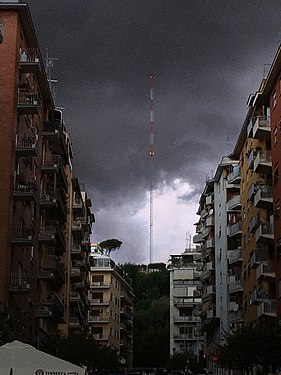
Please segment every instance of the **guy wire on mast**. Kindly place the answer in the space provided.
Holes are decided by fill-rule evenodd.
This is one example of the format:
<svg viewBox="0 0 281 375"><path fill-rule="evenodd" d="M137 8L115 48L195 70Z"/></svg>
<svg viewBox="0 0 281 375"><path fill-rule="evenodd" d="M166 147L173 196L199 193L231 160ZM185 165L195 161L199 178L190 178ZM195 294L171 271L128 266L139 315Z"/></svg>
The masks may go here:
<svg viewBox="0 0 281 375"><path fill-rule="evenodd" d="M153 261L153 201L154 181L154 168L153 161L155 153L154 148L154 85L156 77L155 74L150 74L149 78L150 88L150 147L149 151L150 159L150 263L154 262Z"/></svg>

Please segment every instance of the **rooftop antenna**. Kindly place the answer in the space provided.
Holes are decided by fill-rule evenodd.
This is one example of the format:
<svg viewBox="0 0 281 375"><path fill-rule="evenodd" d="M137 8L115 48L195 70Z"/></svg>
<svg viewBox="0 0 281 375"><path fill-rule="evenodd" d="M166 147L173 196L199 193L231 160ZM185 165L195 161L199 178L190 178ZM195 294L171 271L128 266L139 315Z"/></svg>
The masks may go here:
<svg viewBox="0 0 281 375"><path fill-rule="evenodd" d="M53 97L54 102L55 104L56 94L55 85L51 85L54 83L55 83L59 82L55 79L52 79L51 76L51 71L54 65L54 61L60 61L58 60L60 59L56 58L49 57L48 50L46 47L45 65L45 70L50 89Z"/></svg>
<svg viewBox="0 0 281 375"><path fill-rule="evenodd" d="M154 148L154 85L156 78L155 74L150 74L149 78L150 88L150 144L149 152L150 160L150 263L154 262L153 261L153 210L154 176L154 157L155 153Z"/></svg>

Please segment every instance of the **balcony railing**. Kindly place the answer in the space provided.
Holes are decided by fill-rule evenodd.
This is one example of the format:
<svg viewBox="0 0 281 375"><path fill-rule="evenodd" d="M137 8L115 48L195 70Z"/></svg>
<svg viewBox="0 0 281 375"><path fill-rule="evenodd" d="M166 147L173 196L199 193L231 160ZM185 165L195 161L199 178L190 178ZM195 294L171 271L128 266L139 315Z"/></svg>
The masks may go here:
<svg viewBox="0 0 281 375"><path fill-rule="evenodd" d="M265 290L261 289L254 289L250 296L250 303L253 304L263 302L268 300L268 294Z"/></svg>
<svg viewBox="0 0 281 375"><path fill-rule="evenodd" d="M272 207L273 201L272 190L272 186L262 186L257 189L254 199L254 203L256 207L263 208L268 208Z"/></svg>
<svg viewBox="0 0 281 375"><path fill-rule="evenodd" d="M237 165L233 167L233 171L228 175L228 183L231 184L236 184L240 182L241 178L240 166L238 165Z"/></svg>
<svg viewBox="0 0 281 375"><path fill-rule="evenodd" d="M14 198L20 200L34 200L37 187L36 181L32 178L29 179L24 177L23 178L21 177L22 178L17 178L14 185Z"/></svg>
<svg viewBox="0 0 281 375"><path fill-rule="evenodd" d="M37 92L21 91L18 94L18 103L17 108L18 106L18 111L22 114L39 114L39 96Z"/></svg>
<svg viewBox="0 0 281 375"><path fill-rule="evenodd" d="M55 281L56 280L60 280L61 284L65 282L65 270L63 264L61 263L60 262L58 257L54 255L48 255L46 259L46 263L45 263L39 268L38 273L38 277L39 279Z"/></svg>
<svg viewBox="0 0 281 375"><path fill-rule="evenodd" d="M18 244L19 245L30 245L32 244L33 236L33 230L31 226L30 227L25 225L17 225L19 226L14 226L13 230L12 239L11 238L12 243Z"/></svg>
<svg viewBox="0 0 281 375"><path fill-rule="evenodd" d="M243 291L243 287L242 282L241 280L236 280L234 281L230 281L229 286L229 291L230 293L234 293L239 291Z"/></svg>
<svg viewBox="0 0 281 375"><path fill-rule="evenodd" d="M257 314L259 318L262 315L266 315L276 317L276 301L274 300L267 300L269 301L265 301L258 305L257 310Z"/></svg>
<svg viewBox="0 0 281 375"><path fill-rule="evenodd" d="M94 323L98 322L102 323L103 322L109 322L109 316L107 315L102 315L96 316L89 314L88 318L88 322L90 323Z"/></svg>
<svg viewBox="0 0 281 375"><path fill-rule="evenodd" d="M231 264L242 261L243 260L242 255L242 249L233 249L235 250L230 250L227 252L229 261L229 264Z"/></svg>
<svg viewBox="0 0 281 375"><path fill-rule="evenodd" d="M62 159L60 155L50 155L44 159L41 168L42 172L51 173L56 173L60 176L65 188L67 189L68 187L67 179L65 173L63 164Z"/></svg>
<svg viewBox="0 0 281 375"><path fill-rule="evenodd" d="M211 205L213 202L214 198L212 194L211 194L207 196L206 199L206 205Z"/></svg>
<svg viewBox="0 0 281 375"><path fill-rule="evenodd" d="M20 62L38 62L39 60L39 52L37 48L27 48L25 49L20 51L19 58Z"/></svg>
<svg viewBox="0 0 281 375"><path fill-rule="evenodd" d="M228 234L229 236L233 236L242 234L242 222L238 222L233 224L228 225Z"/></svg>
<svg viewBox="0 0 281 375"><path fill-rule="evenodd" d="M259 116L255 118L253 122L253 138L255 138L263 140L270 140L270 118L265 116Z"/></svg>
<svg viewBox="0 0 281 375"><path fill-rule="evenodd" d="M209 238L206 242L206 247L207 249L212 248L215 246L215 242L214 238Z"/></svg>
<svg viewBox="0 0 281 375"><path fill-rule="evenodd" d="M258 266L256 270L256 275L257 279L264 277L275 278L275 270L274 263L270 261L265 261L267 262L261 262Z"/></svg>
<svg viewBox="0 0 281 375"><path fill-rule="evenodd" d="M31 275L28 273L20 273L22 274L12 272L11 274L9 290L11 292L21 293L25 293L30 292L31 288Z"/></svg>
<svg viewBox="0 0 281 375"><path fill-rule="evenodd" d="M261 249L259 248L254 251L250 258L250 265L252 268L256 268L262 262L266 260L265 251L265 249Z"/></svg>
<svg viewBox="0 0 281 375"><path fill-rule="evenodd" d="M39 151L38 146L38 142L35 136L27 135L28 134L24 134L19 137L17 137L16 144L16 154L19 156L28 156L32 157L33 156L37 156Z"/></svg>
<svg viewBox="0 0 281 375"><path fill-rule="evenodd" d="M261 222L259 226L257 228L255 235L256 241L268 242L272 242L274 239L273 229L273 225L269 222Z"/></svg>
<svg viewBox="0 0 281 375"><path fill-rule="evenodd" d="M227 203L227 210L239 210L241 207L241 197L240 195L236 195L232 197Z"/></svg>
<svg viewBox="0 0 281 375"><path fill-rule="evenodd" d="M254 171L258 173L262 173L267 174L265 173L270 173L272 166L271 151L269 150L259 151L254 161Z"/></svg>

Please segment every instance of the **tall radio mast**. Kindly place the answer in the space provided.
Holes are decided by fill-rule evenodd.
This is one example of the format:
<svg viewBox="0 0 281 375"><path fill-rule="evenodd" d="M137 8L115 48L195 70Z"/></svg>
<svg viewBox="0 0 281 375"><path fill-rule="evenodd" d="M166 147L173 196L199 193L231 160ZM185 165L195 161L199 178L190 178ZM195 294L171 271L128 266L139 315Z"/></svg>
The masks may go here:
<svg viewBox="0 0 281 375"><path fill-rule="evenodd" d="M149 151L150 159L150 263L154 262L153 261L153 202L154 182L154 168L153 161L155 153L154 150L154 85L156 77L154 74L150 74L149 78L150 88L150 147Z"/></svg>

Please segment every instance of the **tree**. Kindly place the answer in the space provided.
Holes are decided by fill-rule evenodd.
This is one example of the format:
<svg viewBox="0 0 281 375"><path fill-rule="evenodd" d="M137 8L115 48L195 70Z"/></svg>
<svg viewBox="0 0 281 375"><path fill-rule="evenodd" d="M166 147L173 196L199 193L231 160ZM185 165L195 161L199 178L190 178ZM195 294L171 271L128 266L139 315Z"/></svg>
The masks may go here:
<svg viewBox="0 0 281 375"><path fill-rule="evenodd" d="M264 373L267 373L271 366L275 368L281 365L281 360L280 356L281 348L281 328L276 321L273 322L267 322L259 327L253 327L249 326L243 327L227 337L226 344L220 347L219 348L220 357L222 366L231 369L244 370L248 374L252 370L253 366L260 365Z"/></svg>
<svg viewBox="0 0 281 375"><path fill-rule="evenodd" d="M51 336L42 344L42 350L50 354L80 366L87 366L89 373L94 372L94 370L111 369L118 369L120 366L117 355L113 349L109 347L100 347L91 335L87 336L84 332L79 334L71 334L67 336L61 336L59 335Z"/></svg>
<svg viewBox="0 0 281 375"><path fill-rule="evenodd" d="M101 253L106 255L110 255L111 251L114 251L120 248L123 243L120 240L116 239L109 239L104 241L103 241L98 244L98 248Z"/></svg>

